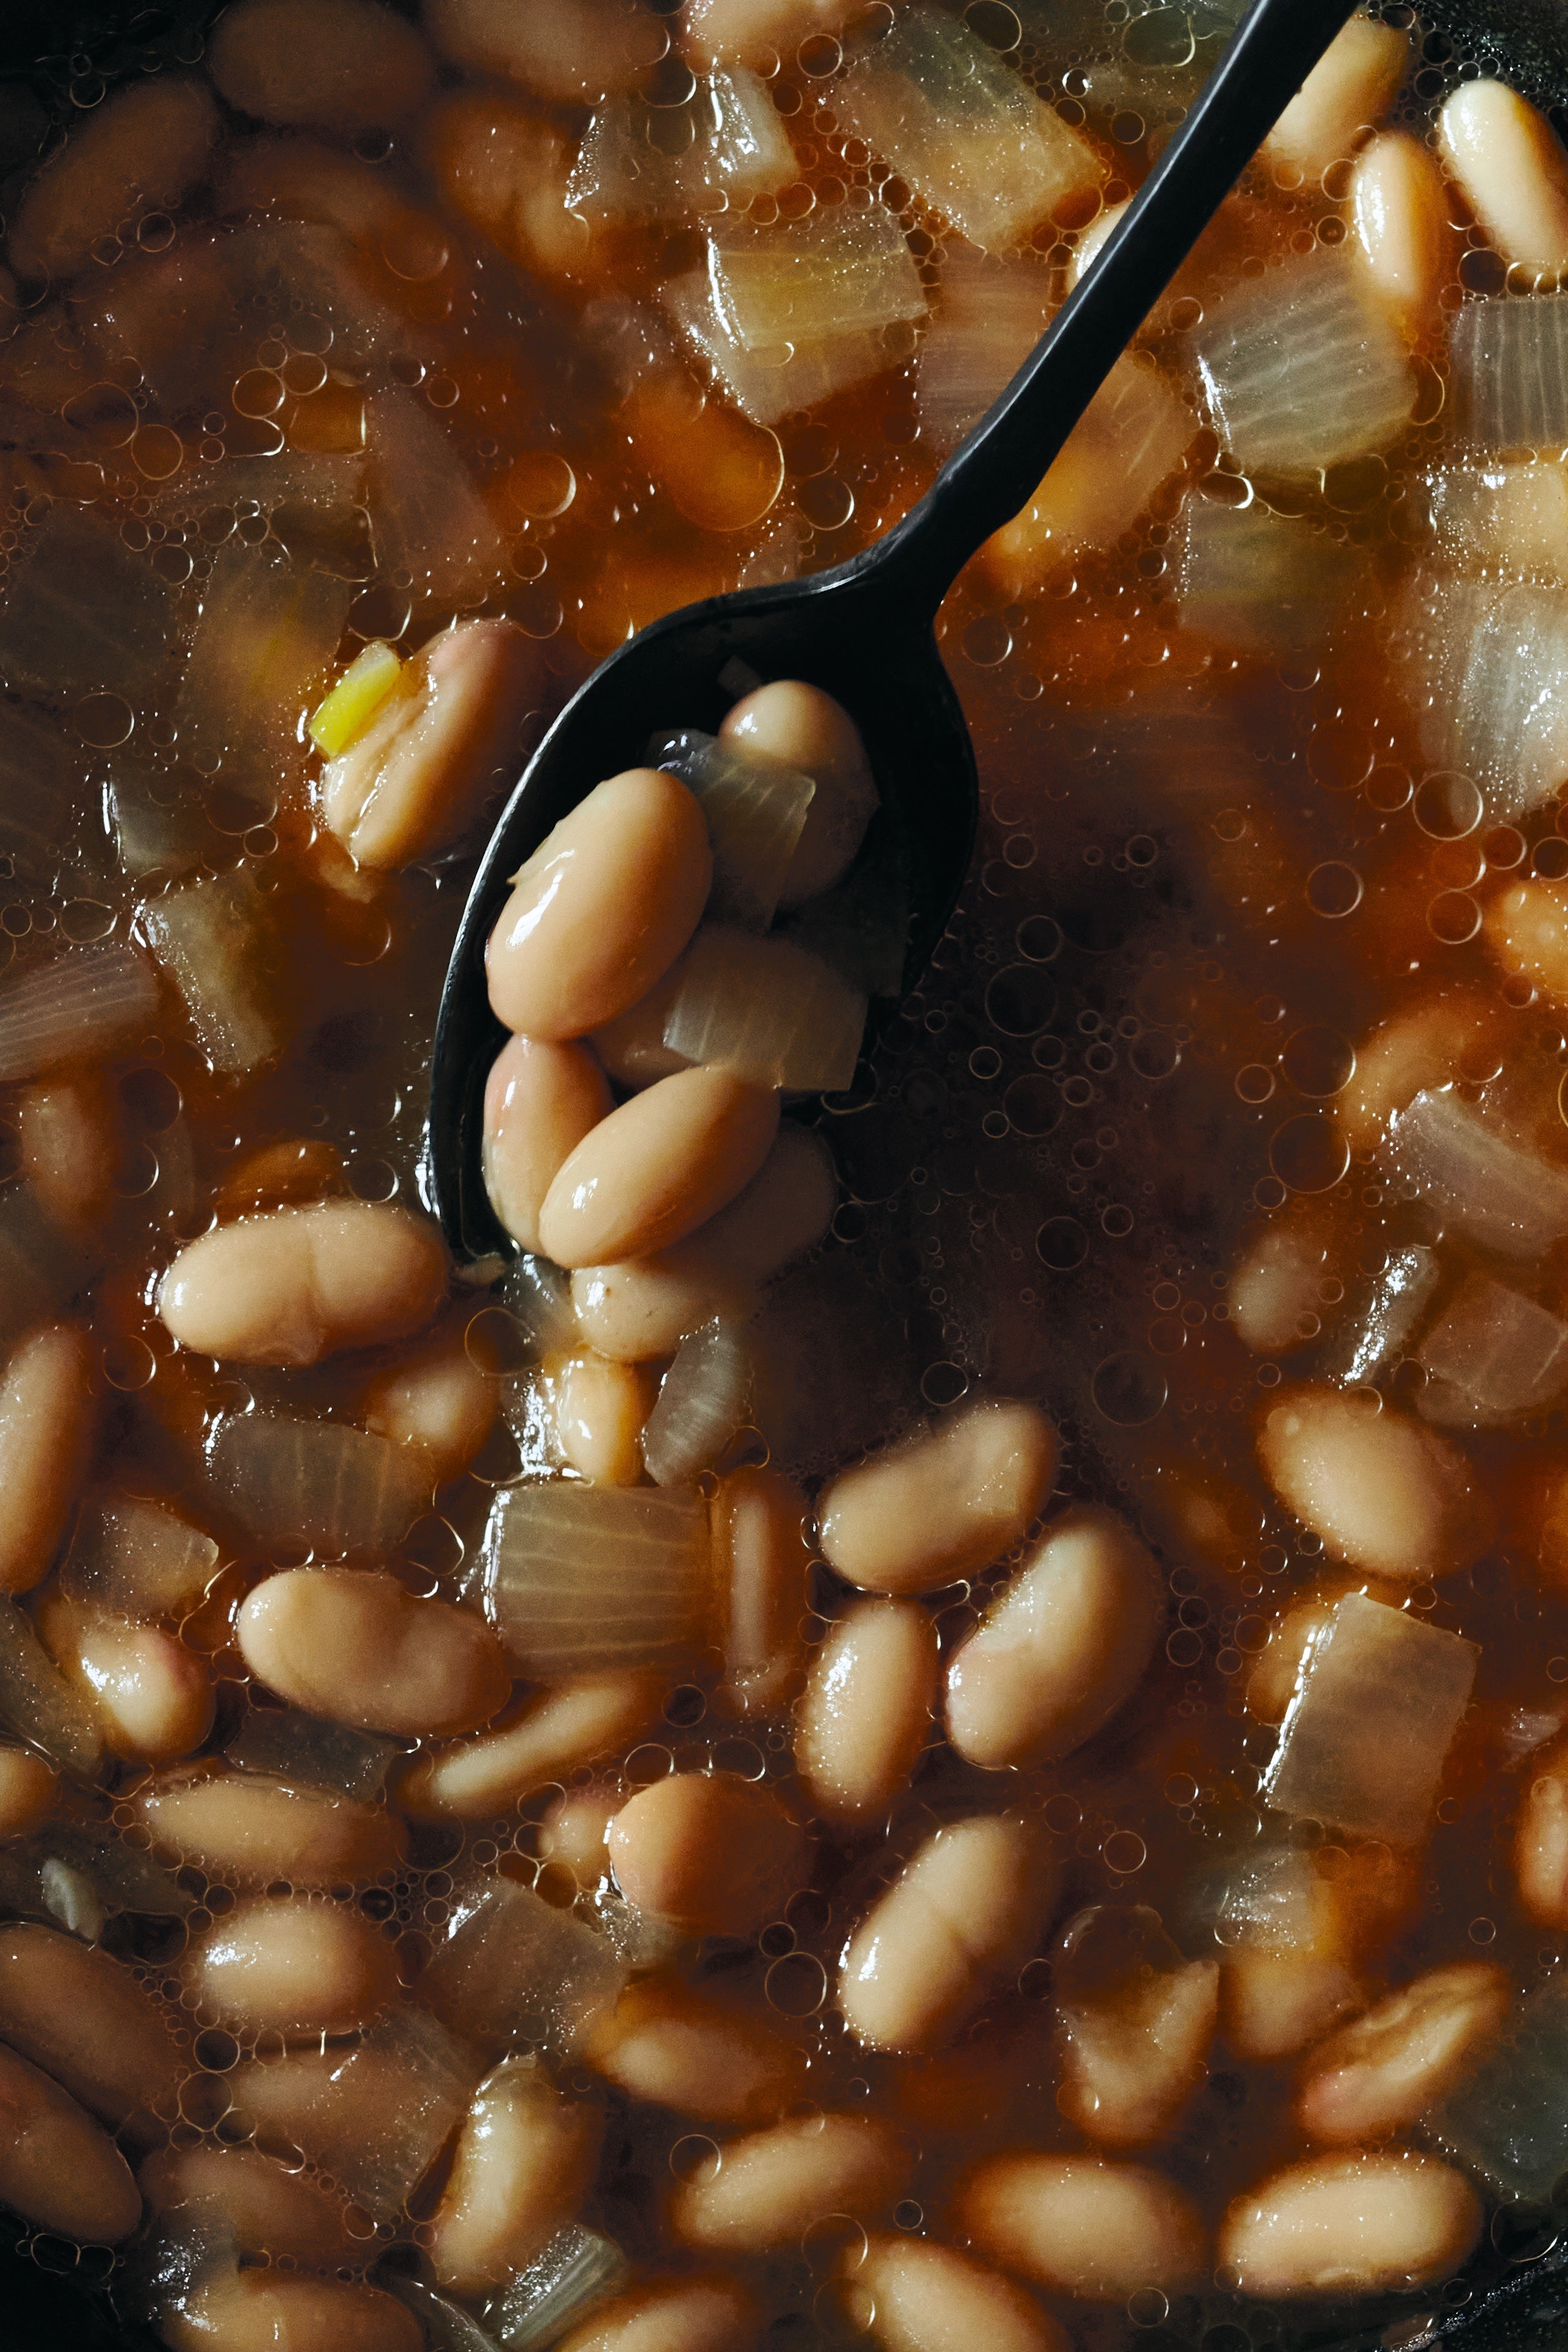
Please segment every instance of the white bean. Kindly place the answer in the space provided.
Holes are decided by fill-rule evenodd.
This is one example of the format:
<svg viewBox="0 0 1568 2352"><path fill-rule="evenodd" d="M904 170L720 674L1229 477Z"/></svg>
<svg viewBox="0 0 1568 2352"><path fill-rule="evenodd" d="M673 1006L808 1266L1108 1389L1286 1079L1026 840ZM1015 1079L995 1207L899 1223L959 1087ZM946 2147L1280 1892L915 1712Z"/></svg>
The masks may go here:
<svg viewBox="0 0 1568 2352"><path fill-rule="evenodd" d="M424 98L434 76L434 62L416 31L400 16L372 0L241 0L220 16L208 49L208 65L220 91L237 110L272 123L321 129L341 137L387 127L405 120Z"/></svg>
<svg viewBox="0 0 1568 2352"><path fill-rule="evenodd" d="M889 2213L911 2169L909 2152L887 2126L871 2117L826 2114L784 2122L728 2144L677 2190L669 2210L672 2233L684 2243L726 2252L757 2252L798 2242L814 2222L832 2214L875 2224Z"/></svg>
<svg viewBox="0 0 1568 2352"><path fill-rule="evenodd" d="M960 2225L978 2250L1051 2291L1105 2304L1122 2302L1141 2289L1154 2288L1169 2295L1197 2281L1206 2268L1205 2233L1195 2209L1175 2185L1153 2169L1088 2157L1024 2153L995 2157L982 2164L960 2189L955 2209Z"/></svg>
<svg viewBox="0 0 1568 2352"><path fill-rule="evenodd" d="M0 1384L0 1480L7 1501L0 1529L0 1592L20 1592L37 1583L48 1570L69 1513L73 1510L92 1447L95 1418L91 1353L86 1334L69 1325L54 1325L38 1329L14 1349Z"/></svg>
<svg viewBox="0 0 1568 2352"><path fill-rule="evenodd" d="M1258 1441L1264 1472L1287 1507L1321 1538L1331 1555L1377 1576L1414 1583L1466 1567L1486 1548L1492 1532L1492 1507L1462 1452L1413 1418L1356 1394L1306 1387L1271 1407Z"/></svg>
<svg viewBox="0 0 1568 2352"><path fill-rule="evenodd" d="M988 1564L1019 1539L1048 1494L1058 1452L1056 1432L1035 1406L980 1402L959 1410L933 1428L836 1476L820 1504L822 1548L830 1564L852 1584L891 1594L921 1593Z"/></svg>
<svg viewBox="0 0 1568 2352"><path fill-rule="evenodd" d="M1461 84L1446 100L1437 120L1440 147L1482 226L1507 261L1542 279L1554 280L1568 264L1568 159L1548 122L1517 93L1500 81L1484 79Z"/></svg>
<svg viewBox="0 0 1568 2352"><path fill-rule="evenodd" d="M1402 29L1356 15L1345 24L1289 104L1264 142L1262 153L1286 184L1319 184L1330 165L1350 155L1360 138L1380 120L1403 76L1408 54L1408 35Z"/></svg>
<svg viewBox="0 0 1568 2352"><path fill-rule="evenodd" d="M563 2097L535 2057L508 2058L480 2083L458 2138L451 2175L434 2221L431 2255L438 2283L463 2296L478 2296L503 2286L578 2210L593 2183L603 2127L595 2107Z"/></svg>
<svg viewBox="0 0 1568 2352"><path fill-rule="evenodd" d="M1461 2174L1429 2156L1405 2149L1310 2158L1287 2168L1232 2204L1220 2230L1218 2263L1248 2296L1347 2295L1427 2285L1456 2270L1479 2237L1483 2216L1479 2200Z"/></svg>
<svg viewBox="0 0 1568 2352"><path fill-rule="evenodd" d="M402 1339L431 1320L445 1287L447 1260L435 1227L393 1204L336 1202L239 1219L202 1234L180 1252L159 1283L157 1309L176 1340L199 1353L250 1362L307 1365L339 1349L372 1346Z"/></svg>
<svg viewBox="0 0 1568 2352"><path fill-rule="evenodd" d="M984 2347L984 2352L1071 2352L1067 2331L1020 2288L950 2248L929 2239L889 2235L871 2237L863 2252L852 2248L842 2266L844 2301L852 2322L889 2352L961 2352L961 2347Z"/></svg>
<svg viewBox="0 0 1568 2352"><path fill-rule="evenodd" d="M979 2004L994 1978L1021 1960L1054 1895L1055 1879L1021 1822L983 1816L939 1829L913 1857L851 1937L839 1969L838 2005L860 2041L879 2050L915 2051L931 2046Z"/></svg>
<svg viewBox="0 0 1568 2352"><path fill-rule="evenodd" d="M400 1785L399 1802L410 1813L436 1818L482 1819L521 1801L531 1793L629 1744L658 1717L664 1688L654 1677L643 1675L588 1675L546 1687L531 1696L516 1720L416 1759Z"/></svg>
<svg viewBox="0 0 1568 2352"><path fill-rule="evenodd" d="M1448 2088L1501 2022L1510 2002L1510 1988L1503 1969L1489 1962L1471 1962L1429 1970L1316 2046L1306 2065L1295 2112L1308 2138L1338 2143L1375 2141L1414 2126Z"/></svg>
<svg viewBox="0 0 1568 2352"><path fill-rule="evenodd" d="M906 1784L931 1731L938 1674L938 1642L933 1623L918 1603L871 1599L850 1607L830 1630L815 1654L798 1716L795 1740L796 1766L817 1810L835 1821L858 1822L885 1811Z"/></svg>

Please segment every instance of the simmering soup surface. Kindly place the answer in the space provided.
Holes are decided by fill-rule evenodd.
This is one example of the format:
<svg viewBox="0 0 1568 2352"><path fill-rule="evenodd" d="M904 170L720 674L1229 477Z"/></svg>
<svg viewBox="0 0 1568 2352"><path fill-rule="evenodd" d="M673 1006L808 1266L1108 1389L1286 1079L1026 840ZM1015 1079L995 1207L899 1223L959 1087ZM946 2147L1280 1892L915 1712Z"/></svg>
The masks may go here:
<svg viewBox="0 0 1568 2352"><path fill-rule="evenodd" d="M900 848L854 724L811 683L731 671L717 739L673 707L638 768L600 779L514 879L487 962L506 1043L487 1079L483 1171L509 1253L454 1265L429 1212L421 1160L430 1033L450 936L489 822L555 709L627 632L695 598L835 564L904 513L1031 348L1221 53L1231 7L1077 1L429 0L418 22L369 0L237 0L211 27L47 64L0 104L0 2190L26 2254L79 2273L170 2347L224 2352L731 2352L873 2342L893 2352L1240 2352L1370 2328L1393 2347L1552 2243L1568 2140L1568 162L1545 120L1400 7L1347 24L1022 514L969 567L940 632L980 755L982 838L949 939L868 1058L868 1010L900 992L907 917Z"/></svg>

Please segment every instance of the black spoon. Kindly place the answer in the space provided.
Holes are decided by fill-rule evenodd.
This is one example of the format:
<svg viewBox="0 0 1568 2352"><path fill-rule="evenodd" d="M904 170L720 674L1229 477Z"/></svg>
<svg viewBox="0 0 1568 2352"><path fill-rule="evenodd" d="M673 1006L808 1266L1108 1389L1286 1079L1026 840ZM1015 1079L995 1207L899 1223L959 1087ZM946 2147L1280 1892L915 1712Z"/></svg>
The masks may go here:
<svg viewBox="0 0 1568 2352"><path fill-rule="evenodd" d="M486 1196L480 1161L482 1097L487 1073L506 1035L488 1005L483 950L513 874L560 820L602 780L644 761L649 736L660 726L715 730L731 700L720 675L737 663L763 681L798 677L835 695L858 725L882 799L882 813L862 856L876 856L893 830L907 873L910 913L901 991L915 986L950 919L966 870L975 826L979 784L967 726L932 634L937 609L963 565L994 530L1022 509L1112 366L1278 117L1352 12L1354 0L1256 0L1200 99L1095 261L1004 394L942 469L928 495L880 541L842 566L798 582L735 593L685 608L651 624L604 662L557 717L531 760L488 844L456 937L436 1027L427 1135L428 1183L449 1244L461 1264L513 1253ZM896 1010L897 998L874 1005L868 1043Z"/></svg>

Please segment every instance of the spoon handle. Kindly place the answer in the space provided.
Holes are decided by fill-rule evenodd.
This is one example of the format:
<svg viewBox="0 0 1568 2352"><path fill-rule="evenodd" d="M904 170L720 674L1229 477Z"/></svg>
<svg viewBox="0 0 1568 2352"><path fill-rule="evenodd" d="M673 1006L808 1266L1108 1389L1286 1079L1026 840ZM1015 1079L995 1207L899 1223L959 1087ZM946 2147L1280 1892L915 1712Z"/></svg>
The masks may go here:
<svg viewBox="0 0 1568 2352"><path fill-rule="evenodd" d="M1091 266L1055 317L1026 362L942 469L927 496L854 568L932 614L962 568L990 535L1025 506L1109 373L1263 140L1352 12L1356 0L1256 0L1200 98Z"/></svg>

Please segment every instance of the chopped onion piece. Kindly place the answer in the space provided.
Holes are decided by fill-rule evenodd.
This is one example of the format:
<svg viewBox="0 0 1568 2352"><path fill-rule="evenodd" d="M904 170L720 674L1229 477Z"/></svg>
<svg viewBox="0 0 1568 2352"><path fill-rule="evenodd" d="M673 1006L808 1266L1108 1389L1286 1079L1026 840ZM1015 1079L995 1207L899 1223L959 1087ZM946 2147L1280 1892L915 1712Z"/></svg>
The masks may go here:
<svg viewBox="0 0 1568 2352"><path fill-rule="evenodd" d="M959 249L950 255L942 275L939 307L920 347L916 391L923 440L941 454L951 450L978 423L1033 350L1052 312L1051 278L1040 265L1021 259L1000 259Z"/></svg>
<svg viewBox="0 0 1568 2352"><path fill-rule="evenodd" d="M143 1849L130 1843L109 1821L58 1819L45 1825L27 1843L27 1850L37 1861L51 1857L90 1883L96 1897L106 1911L157 1917L185 1917L195 1906L196 1897L181 1885L177 1877Z"/></svg>
<svg viewBox="0 0 1568 2352"><path fill-rule="evenodd" d="M386 1737L314 1717L291 1708L252 1705L224 1750L230 1762L247 1770L273 1775L369 1803L384 1795L387 1773L408 1751L403 1743Z"/></svg>
<svg viewBox="0 0 1568 2352"><path fill-rule="evenodd" d="M62 504L52 508L30 554L14 562L0 597L0 671L7 685L78 697L103 689L119 695L135 708L142 707L174 640L176 621L173 590L144 560L128 551L117 530L94 513Z"/></svg>
<svg viewBox="0 0 1568 2352"><path fill-rule="evenodd" d="M468 2108L479 2071L467 2048L423 2009L396 2009L346 2051L341 2044L291 2049L281 2059L246 2066L229 2077L240 2114L300 2148L333 2178L349 2197L382 2219L397 2214Z"/></svg>
<svg viewBox="0 0 1568 2352"><path fill-rule="evenodd" d="M1415 1352L1428 1380L1415 1402L1423 1418L1444 1426L1497 1427L1546 1409L1568 1391L1568 1324L1531 1299L1484 1276L1472 1273Z"/></svg>
<svg viewBox="0 0 1568 2352"><path fill-rule="evenodd" d="M724 330L743 352L782 354L785 347L816 344L842 335L873 332L925 316L926 296L900 224L886 205L875 202L862 208L845 205L819 208L801 220L762 229L736 229L709 240L708 272L716 314Z"/></svg>
<svg viewBox="0 0 1568 2352"><path fill-rule="evenodd" d="M1518 463L1459 466L1441 469L1431 477L1428 485L1434 527L1443 550L1458 562L1568 585L1568 464L1556 457Z"/></svg>
<svg viewBox="0 0 1568 2352"><path fill-rule="evenodd" d="M1222 1945L1282 1951L1313 1943L1321 1921L1321 1885L1310 1854L1292 1847L1274 1846L1254 1855L1226 1874L1220 1885L1214 1921L1215 1939Z"/></svg>
<svg viewBox="0 0 1568 2352"><path fill-rule="evenodd" d="M620 2286L630 2270L626 2256L613 2240L575 2221L562 2229L512 2281L487 2311L487 2318L505 2352L544 2352Z"/></svg>
<svg viewBox="0 0 1568 2352"><path fill-rule="evenodd" d="M399 1540L430 1500L430 1473L422 1453L341 1423L302 1421L253 1413L222 1416L207 1437L205 1451L211 1486L226 1511L261 1544L305 1543L320 1557L338 1557L353 1549L386 1550Z"/></svg>
<svg viewBox="0 0 1568 2352"><path fill-rule="evenodd" d="M1489 2179L1507 2199L1547 2203L1568 2163L1568 1975L1559 1971L1518 2001L1502 2034L1426 2120L1441 2143Z"/></svg>
<svg viewBox="0 0 1568 2352"><path fill-rule="evenodd" d="M1392 650L1405 662L1406 691L1417 720L1421 751L1434 768L1465 772L1482 793L1489 823L1510 822L1547 800L1568 777L1568 614L1557 592L1524 584L1501 585L1418 572L1411 583L1396 619Z"/></svg>
<svg viewBox="0 0 1568 2352"><path fill-rule="evenodd" d="M72 1598L136 1622L186 1613L200 1601L216 1570L221 1555L216 1541L163 1506L118 1493L100 1493L84 1505L60 1576L61 1589Z"/></svg>
<svg viewBox="0 0 1568 2352"><path fill-rule="evenodd" d="M692 1062L730 1068L757 1086L792 1090L840 1090L852 1083L865 1025L867 999L818 958L783 936L762 939L716 924L701 928L679 964L663 1030L663 1043Z"/></svg>
<svg viewBox="0 0 1568 2352"><path fill-rule="evenodd" d="M447 605L479 598L505 573L505 543L468 470L429 409L404 394L376 394L368 404L367 443L370 467L372 520L382 571L409 570L416 591Z"/></svg>
<svg viewBox="0 0 1568 2352"><path fill-rule="evenodd" d="M176 709L182 755L200 757L205 768L221 762L225 782L269 806L281 775L302 767L300 720L331 670L352 599L352 586L321 571L295 566L269 542L252 546L237 537L219 551L203 598L200 618Z"/></svg>
<svg viewBox="0 0 1568 2352"><path fill-rule="evenodd" d="M509 1264L501 1284L500 1297L527 1353L537 1357L572 1345L577 1337L573 1308L570 1276L548 1260L524 1252Z"/></svg>
<svg viewBox="0 0 1568 2352"><path fill-rule="evenodd" d="M710 916L761 931L771 924L816 787L812 777L769 756L691 730L656 737L649 748L649 761L685 782L703 808L714 856L713 883L708 904Z"/></svg>
<svg viewBox="0 0 1568 2352"><path fill-rule="evenodd" d="M922 3L900 11L884 38L855 58L829 101L839 124L858 135L976 246L991 250L1015 244L1073 194L1093 188L1107 175L1104 162L968 25Z"/></svg>
<svg viewBox="0 0 1568 2352"><path fill-rule="evenodd" d="M63 1769L83 1778L91 1778L97 1769L102 1743L96 1708L59 1672L39 1641L29 1618L13 1600L0 1601L0 1726L40 1749Z"/></svg>
<svg viewBox="0 0 1568 2352"><path fill-rule="evenodd" d="M1461 431L1480 448L1494 450L1560 449L1568 440L1568 292L1477 298L1463 304L1453 319L1449 344L1450 389Z"/></svg>
<svg viewBox="0 0 1568 2352"><path fill-rule="evenodd" d="M1342 1601L1307 1650L1261 1791L1268 1806L1393 1845L1415 1843L1426 1829L1449 1744L1468 1703L1479 1652L1475 1643L1354 1592Z"/></svg>
<svg viewBox="0 0 1568 2352"><path fill-rule="evenodd" d="M1455 1224L1479 1244L1507 1257L1535 1260L1568 1230L1568 1175L1486 1127L1478 1113L1450 1094L1424 1091L1389 1120L1388 1154L1397 1176L1431 1206L1444 1224Z"/></svg>
<svg viewBox="0 0 1568 2352"><path fill-rule="evenodd" d="M700 272L667 283L662 292L667 310L695 351L710 364L727 396L753 423L770 426L784 415L810 408L844 388L878 374L895 362L882 330L868 328L829 337L804 341L749 353L721 321L707 273Z"/></svg>
<svg viewBox="0 0 1568 2352"><path fill-rule="evenodd" d="M419 2319L428 2352L497 2352L497 2341L462 2307L411 2274L388 2266L373 2273L373 2283L401 2300Z"/></svg>
<svg viewBox="0 0 1568 2352"><path fill-rule="evenodd" d="M1354 263L1342 248L1331 247L1289 260L1255 278L1247 278L1208 313L1192 339L1202 386L1225 444L1246 469L1300 478L1387 444L1407 424L1415 402L1415 381L1398 332L1363 291Z"/></svg>
<svg viewBox="0 0 1568 2352"><path fill-rule="evenodd" d="M523 1674L542 1681L584 1673L678 1666L705 1644L711 1606L707 1506L694 1494L598 1486L556 1478L516 1486L496 1497L486 1530L483 1575L486 1612Z"/></svg>
<svg viewBox="0 0 1568 2352"><path fill-rule="evenodd" d="M742 211L753 197L773 193L798 174L794 149L764 81L748 68L731 67L699 79L691 97L682 106L654 108L636 94L617 94L602 101L584 134L564 193L566 208L595 224L615 219L673 218L732 204Z"/></svg>
<svg viewBox="0 0 1568 2352"><path fill-rule="evenodd" d="M81 756L57 727L36 714L10 704L0 703L0 855L11 858L20 879L46 885L55 872L69 835L73 809L79 793Z"/></svg>
<svg viewBox="0 0 1568 2352"><path fill-rule="evenodd" d="M443 1940L420 1979L421 1997L467 2039L500 2051L527 2043L560 2059L572 2053L598 2018L614 2005L625 1985L627 1969L607 1939L573 1913L554 1907L531 1888L498 1874L477 1876L453 1893Z"/></svg>
<svg viewBox="0 0 1568 2352"><path fill-rule="evenodd" d="M89 1943L98 1942L110 1915L88 1876L52 1856L42 1863L39 1874L45 1909L68 1932Z"/></svg>
<svg viewBox="0 0 1568 2352"><path fill-rule="evenodd" d="M1190 502L1179 573L1179 612L1182 625L1235 646L1259 652L1300 651L1316 646L1334 626L1352 624L1358 616L1353 593L1364 567L1357 551L1308 521L1279 517L1256 502L1241 510L1202 498Z"/></svg>
<svg viewBox="0 0 1568 2352"><path fill-rule="evenodd" d="M178 883L160 898L145 902L138 912L139 928L178 986L198 1041L212 1070L224 1075L245 1075L274 1058L281 1045L281 1029L272 1005L266 975L270 962L267 902L251 872L243 866L226 874Z"/></svg>
<svg viewBox="0 0 1568 2352"><path fill-rule="evenodd" d="M682 1339L639 1440L645 1466L658 1485L667 1487L689 1483L714 1465L743 1423L752 1384L752 1353L746 1328L718 1318Z"/></svg>
<svg viewBox="0 0 1568 2352"><path fill-rule="evenodd" d="M121 866L132 880L157 874L168 879L205 864L219 864L226 847L195 787L200 782L190 771L177 775L161 774L118 756L104 793L105 821ZM5 791L4 772L0 767L0 793ZM0 842L4 839L4 819L0 817Z"/></svg>
<svg viewBox="0 0 1568 2352"><path fill-rule="evenodd" d="M1441 1281L1442 1267L1436 1252L1419 1244L1392 1254L1375 1278L1368 1302L1356 1329L1343 1376L1352 1384L1370 1383L1401 1357Z"/></svg>
<svg viewBox="0 0 1568 2352"><path fill-rule="evenodd" d="M63 1062L104 1055L145 1030L159 1004L158 979L143 955L130 946L111 941L68 950L0 988L0 1083L25 1078Z"/></svg>

